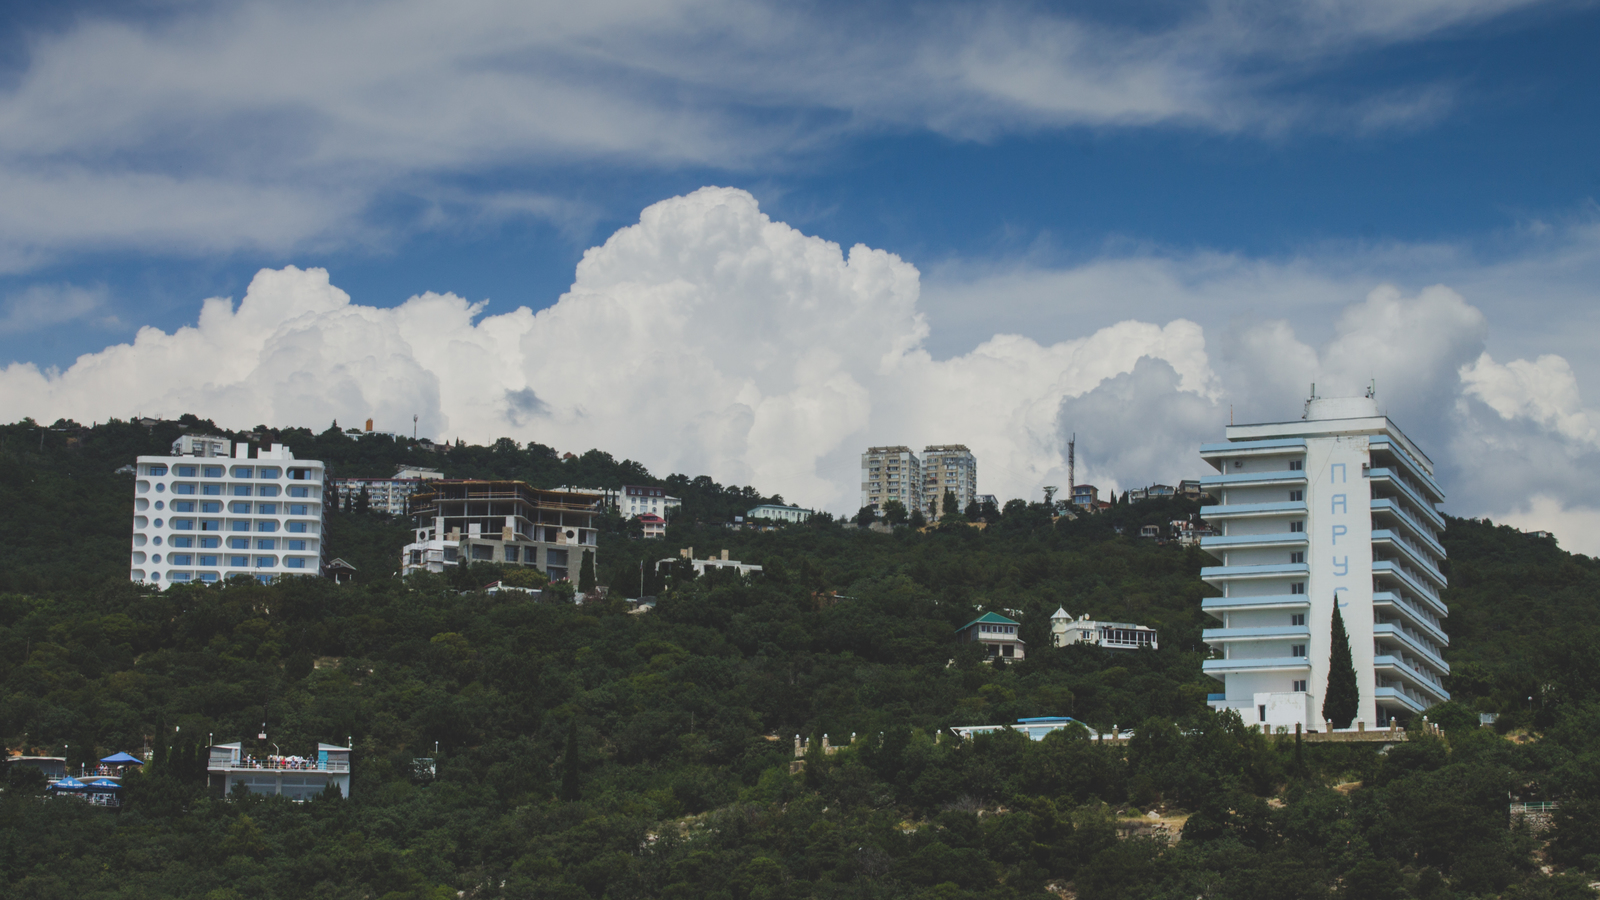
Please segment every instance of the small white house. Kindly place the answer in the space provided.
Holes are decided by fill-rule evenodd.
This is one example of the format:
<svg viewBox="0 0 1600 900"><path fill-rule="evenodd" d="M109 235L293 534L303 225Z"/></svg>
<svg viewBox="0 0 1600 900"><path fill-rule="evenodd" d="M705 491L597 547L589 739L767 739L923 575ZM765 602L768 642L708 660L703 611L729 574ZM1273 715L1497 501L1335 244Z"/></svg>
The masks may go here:
<svg viewBox="0 0 1600 900"><path fill-rule="evenodd" d="M1092 621L1087 615L1074 618L1061 607L1051 617L1052 642L1059 648L1071 644L1090 644L1111 649L1137 649L1141 648L1158 649L1158 636L1156 630L1149 627L1128 623Z"/></svg>
<svg viewBox="0 0 1600 900"><path fill-rule="evenodd" d="M747 510L746 521L754 522L761 520L801 523L805 521L813 514L813 510L797 507L772 504L764 504Z"/></svg>

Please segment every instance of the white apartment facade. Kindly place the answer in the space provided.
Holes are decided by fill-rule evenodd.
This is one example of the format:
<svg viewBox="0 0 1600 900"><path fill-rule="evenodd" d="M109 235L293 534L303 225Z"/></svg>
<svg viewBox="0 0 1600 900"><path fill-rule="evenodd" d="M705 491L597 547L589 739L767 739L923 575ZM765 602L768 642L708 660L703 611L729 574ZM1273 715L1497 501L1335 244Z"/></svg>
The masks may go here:
<svg viewBox="0 0 1600 900"><path fill-rule="evenodd" d="M1075 618L1059 606L1057 611L1051 616L1052 643L1057 647L1078 644L1094 645L1110 649L1159 649L1158 634L1154 628L1131 623L1092 621L1087 614Z"/></svg>
<svg viewBox="0 0 1600 900"><path fill-rule="evenodd" d="M626 519L636 516L653 515L665 519L669 512L681 506L681 500L666 494L664 488L653 486L626 485L614 494L619 515Z"/></svg>
<svg viewBox="0 0 1600 900"><path fill-rule="evenodd" d="M921 468L923 480L923 509L931 516L964 511L977 497L976 485L977 465L975 456L967 446L960 444L926 445L921 458ZM954 494L956 509L946 511L941 505L946 492Z"/></svg>
<svg viewBox="0 0 1600 900"><path fill-rule="evenodd" d="M332 478L337 497L337 503L342 507L354 504L364 489L367 493L369 510L393 516L407 516L409 499L422 489L424 482L443 478L442 472L432 469L409 467L400 469L393 478Z"/></svg>
<svg viewBox="0 0 1600 900"><path fill-rule="evenodd" d="M1238 710L1246 722L1322 730L1321 710L1329 667L1331 617L1337 600L1348 636L1360 694L1357 721L1373 727L1413 716L1450 697L1442 684L1450 669L1441 656L1449 641L1442 625L1448 611L1439 594L1447 585L1439 564L1446 554L1438 539L1446 524L1436 508L1444 499L1428 457L1368 397L1309 400L1302 421L1228 426L1224 442L1202 445L1201 455L1218 473L1202 479L1202 488L1219 502L1203 510L1205 521L1219 532L1201 539L1201 546L1222 564L1202 569L1202 578L1223 593L1203 601L1203 609L1222 626L1204 630L1204 639L1222 657L1204 661L1204 671L1222 683L1223 690L1210 696L1212 708Z"/></svg>
<svg viewBox="0 0 1600 900"><path fill-rule="evenodd" d="M895 499L903 504L908 512L923 509L923 479L921 463L916 454L906 445L871 447L861 456L861 506L873 508L881 516L885 504Z"/></svg>
<svg viewBox="0 0 1600 900"><path fill-rule="evenodd" d="M137 458L130 572L132 581L160 586L194 582L211 583L244 574L268 583L283 575L320 575L324 556L324 465L316 460L297 460L286 445L269 445L250 458L248 444L233 445L233 456L208 454L215 446L201 446L201 455L177 455L181 438L171 456L141 456Z"/></svg>
<svg viewBox="0 0 1600 900"><path fill-rule="evenodd" d="M747 510L746 519L749 523L759 520L779 521L798 524L804 522L814 514L813 510L805 508L772 504L764 504Z"/></svg>

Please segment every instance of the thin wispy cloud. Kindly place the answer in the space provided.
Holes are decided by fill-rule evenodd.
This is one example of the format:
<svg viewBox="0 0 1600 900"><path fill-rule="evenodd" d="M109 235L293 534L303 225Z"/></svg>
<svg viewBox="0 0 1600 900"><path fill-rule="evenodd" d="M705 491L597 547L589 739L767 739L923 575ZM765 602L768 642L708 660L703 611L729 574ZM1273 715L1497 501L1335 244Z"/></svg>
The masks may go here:
<svg viewBox="0 0 1600 900"><path fill-rule="evenodd" d="M596 162L627 167L707 166L736 172L783 164L856 135L912 130L972 139L1066 127L1174 127L1227 132L1339 127L1385 129L1431 119L1452 103L1452 87L1429 84L1388 86L1367 96L1333 98L1307 89L1306 79L1351 53L1411 41L1492 19L1526 2L1213 4L1177 10L1153 25L1023 6L927 6L896 14L706 0L572 4L411 3L194 4L147 20L87 13L60 31L35 36L21 72L0 97L0 264L16 269L64 252L108 248L188 254L245 249L285 252L312 242L359 244L395 227L370 221L373 205L397 194L428 194L433 179L508 167ZM481 201L490 209L570 221L570 201L513 204L485 189Z"/></svg>

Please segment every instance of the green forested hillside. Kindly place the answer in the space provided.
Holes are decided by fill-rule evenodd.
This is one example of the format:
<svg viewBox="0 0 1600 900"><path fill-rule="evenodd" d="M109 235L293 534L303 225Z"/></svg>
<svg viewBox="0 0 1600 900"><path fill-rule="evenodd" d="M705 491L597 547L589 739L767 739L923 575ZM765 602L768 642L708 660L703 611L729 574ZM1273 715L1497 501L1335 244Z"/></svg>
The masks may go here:
<svg viewBox="0 0 1600 900"><path fill-rule="evenodd" d="M492 570L337 586L317 579L149 591L126 583L126 533L77 534L115 547L114 564L24 559L0 596L0 732L10 747L65 753L75 762L153 741L176 748L134 784L120 813L38 798L37 784L15 779L0 799L0 884L14 897L1055 897L1582 897L1600 864L1600 680L1594 664L1596 564L1488 522L1450 521L1453 703L1436 711L1448 735L1392 749L1269 740L1205 709L1198 553L1126 536L1196 509L1178 503L1119 506L1102 516L1052 525L1041 509L1015 505L993 526L879 534L826 524L760 533L678 524L663 543L602 535L600 579L629 594L640 563L689 546L764 564L763 574L662 584L655 612L630 615L619 601L583 607L468 591ZM207 797L183 762L190 739L254 740L263 720L271 743L302 754L317 740L355 740L352 798L305 803ZM1159 626L1161 650L1132 653L1046 646L1045 618L1057 607ZM1079 731L1032 743L1010 733L957 743L947 727L1051 714L1138 730L1129 745L1097 744ZM951 642L953 630L985 609L1020 610L1029 659L992 668ZM79 477L69 465L7 446L11 497ZM1555 829L1538 837L1508 825L1507 798L1560 800ZM329 534L356 555L381 556L386 522L352 515ZM790 774L796 734L849 745ZM1183 834L1175 845L1130 834L1130 823L1157 810ZM1479 709L1500 712L1500 731L1475 727ZM412 758L436 756L436 776L419 775Z"/></svg>

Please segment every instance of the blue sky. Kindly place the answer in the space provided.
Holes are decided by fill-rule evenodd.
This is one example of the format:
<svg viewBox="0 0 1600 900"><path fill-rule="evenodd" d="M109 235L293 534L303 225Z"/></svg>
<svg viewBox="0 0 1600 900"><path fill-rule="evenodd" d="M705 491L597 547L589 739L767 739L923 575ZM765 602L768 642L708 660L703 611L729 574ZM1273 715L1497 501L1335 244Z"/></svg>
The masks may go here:
<svg viewBox="0 0 1600 900"><path fill-rule="evenodd" d="M1393 286L1400 315L1430 307L1421 292L1442 284L1461 300L1462 345L1438 357L1459 413L1416 423L1443 451L1440 464L1464 485L1475 470L1466 448L1485 423L1515 432L1494 446L1545 439L1562 472L1474 502L1474 512L1529 516L1537 496L1561 497L1559 516L1600 508L1600 496L1572 500L1561 479L1584 479L1599 446L1584 417L1600 384L1593 346L1600 161L1600 9L1594 3L1413 2L1057 4L778 5L686 0L588 5L465 3L446 17L428 3L5 5L0 17L0 363L48 373L132 339L142 326L168 333L196 323L206 297L242 298L260 269L319 268L361 308L394 309L427 291L488 303L467 318L549 308L574 284L577 263L655 204L713 184L747 191L771 220L848 249L856 244L897 255L918 277L907 338L936 361L963 360L997 335L1022 334L1046 348L1084 341L1121 322L1195 322L1208 355L1204 378L1156 350L1187 395L1273 417L1291 396L1252 394L1229 355L1250 328L1278 320L1320 354L1359 331L1373 291ZM794 484L848 508L851 448L897 422L869 412L833 443L789 464L821 480ZM151 408L214 397L138 376L117 402ZM1007 463L1006 487L1021 493L1050 473L1055 447ZM725 468L730 480L762 471L746 457L709 452L653 461ZM1115 466L1117 440L1108 439L1102 481L1138 480ZM502 409L474 428L533 429ZM776 284L744 294L752 308L795 289ZM1064 385L1062 403L1105 380ZM441 410L440 429L467 421ZM890 400L865 385L876 409Z"/></svg>

